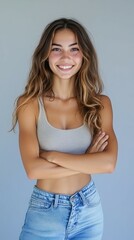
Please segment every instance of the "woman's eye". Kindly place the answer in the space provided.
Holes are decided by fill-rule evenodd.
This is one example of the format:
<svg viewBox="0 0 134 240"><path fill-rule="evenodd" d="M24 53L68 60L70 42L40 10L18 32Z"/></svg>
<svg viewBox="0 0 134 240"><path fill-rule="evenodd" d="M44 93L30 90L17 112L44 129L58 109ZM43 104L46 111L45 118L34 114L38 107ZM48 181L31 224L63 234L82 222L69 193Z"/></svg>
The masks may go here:
<svg viewBox="0 0 134 240"><path fill-rule="evenodd" d="M59 48L52 48L52 51L59 52L62 50Z"/></svg>
<svg viewBox="0 0 134 240"><path fill-rule="evenodd" d="M74 52L78 52L79 50L79 48L72 48L71 51Z"/></svg>

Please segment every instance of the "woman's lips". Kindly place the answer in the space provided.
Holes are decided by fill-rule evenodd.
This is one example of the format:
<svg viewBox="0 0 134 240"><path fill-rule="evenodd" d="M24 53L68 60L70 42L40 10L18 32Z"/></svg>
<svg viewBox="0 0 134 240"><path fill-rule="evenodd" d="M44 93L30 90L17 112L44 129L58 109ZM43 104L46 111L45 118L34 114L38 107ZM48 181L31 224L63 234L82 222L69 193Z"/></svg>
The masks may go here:
<svg viewBox="0 0 134 240"><path fill-rule="evenodd" d="M69 70L73 68L73 65L57 65L58 68L62 70Z"/></svg>

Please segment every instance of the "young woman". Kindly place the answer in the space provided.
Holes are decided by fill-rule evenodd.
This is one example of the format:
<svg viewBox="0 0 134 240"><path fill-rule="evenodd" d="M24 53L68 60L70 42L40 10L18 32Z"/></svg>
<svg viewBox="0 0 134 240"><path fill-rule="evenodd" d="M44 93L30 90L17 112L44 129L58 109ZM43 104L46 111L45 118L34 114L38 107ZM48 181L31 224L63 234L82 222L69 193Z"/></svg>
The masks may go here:
<svg viewBox="0 0 134 240"><path fill-rule="evenodd" d="M101 240L103 229L103 216L99 194L90 174L99 173L112 173L115 167L117 156L117 142L112 123L112 110L110 99L106 96L102 95L102 83L99 76L98 69L98 65L96 53L92 43L87 33L81 24L71 19L62 18L54 21L47 26L34 53L32 65L25 91L18 99L15 113L14 126L18 120L19 126L19 141L22 160L27 174L30 179L37 179L37 183L33 190L25 220L19 240L61 240L68 239L73 240L78 239Z"/></svg>

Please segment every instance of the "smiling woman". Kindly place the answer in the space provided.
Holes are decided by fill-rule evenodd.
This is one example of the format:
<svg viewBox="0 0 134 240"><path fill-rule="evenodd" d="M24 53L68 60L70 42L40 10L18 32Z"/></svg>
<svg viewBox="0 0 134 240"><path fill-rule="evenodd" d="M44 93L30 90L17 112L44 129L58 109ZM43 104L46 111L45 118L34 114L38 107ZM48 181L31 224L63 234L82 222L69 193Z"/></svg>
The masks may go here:
<svg viewBox="0 0 134 240"><path fill-rule="evenodd" d="M71 30L67 29L65 29L57 31L54 37L52 42L52 46L48 60L49 61L49 65L53 73L55 74L54 77L58 77L60 79L75 79L76 76L75 76L80 69L82 64L82 60L83 58L82 53L77 42L76 36L75 35Z"/></svg>
<svg viewBox="0 0 134 240"><path fill-rule="evenodd" d="M98 71L98 65L96 53L92 43L87 33L82 25L75 20L62 18L54 21L47 26L44 31L37 47L34 52L32 65L25 91L18 99L14 117L13 129L17 122L19 123L19 140L21 157L27 174L30 179L36 179L37 183L33 190L25 220L19 240L37 240L42 239L61 240L65 239L76 240L74 239L100 240L103 232L103 215L100 198L95 185L90 174L97 173L111 173L115 168L117 156L117 142L113 127L112 107L110 100L107 96L102 95L102 83Z"/></svg>

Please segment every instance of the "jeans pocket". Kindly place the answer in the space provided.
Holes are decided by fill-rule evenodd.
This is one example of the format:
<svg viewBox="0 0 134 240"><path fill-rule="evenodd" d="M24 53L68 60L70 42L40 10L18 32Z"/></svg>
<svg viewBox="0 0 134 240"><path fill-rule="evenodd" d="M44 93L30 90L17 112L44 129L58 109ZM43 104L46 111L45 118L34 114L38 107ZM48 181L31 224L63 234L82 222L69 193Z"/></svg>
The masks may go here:
<svg viewBox="0 0 134 240"><path fill-rule="evenodd" d="M90 205L92 207L97 205L100 204L100 200L101 202L100 197L100 196L95 186L90 190L90 194L87 196L86 201L87 199L87 204L90 208Z"/></svg>
<svg viewBox="0 0 134 240"><path fill-rule="evenodd" d="M53 205L53 201L50 200L46 198L42 199L41 199L37 197L31 197L31 198L29 206L29 210L41 212L48 211L51 209L52 209Z"/></svg>

